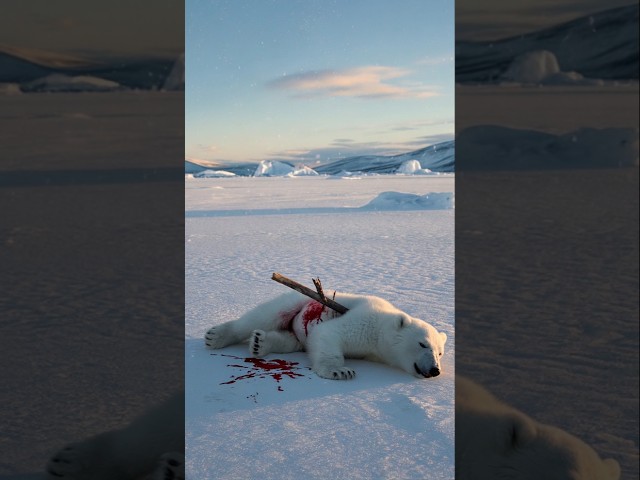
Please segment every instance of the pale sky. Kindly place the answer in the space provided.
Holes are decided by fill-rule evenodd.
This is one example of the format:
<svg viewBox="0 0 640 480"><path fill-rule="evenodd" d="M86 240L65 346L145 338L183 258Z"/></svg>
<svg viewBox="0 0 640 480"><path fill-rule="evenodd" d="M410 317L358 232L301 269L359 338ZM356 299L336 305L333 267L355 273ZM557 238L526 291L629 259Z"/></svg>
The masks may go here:
<svg viewBox="0 0 640 480"><path fill-rule="evenodd" d="M266 159L313 162L330 158L369 153L389 154L405 152L454 138L454 2L450 0L406 0L398 3L386 0L186 0L186 148L185 157L213 161L258 161Z"/></svg>

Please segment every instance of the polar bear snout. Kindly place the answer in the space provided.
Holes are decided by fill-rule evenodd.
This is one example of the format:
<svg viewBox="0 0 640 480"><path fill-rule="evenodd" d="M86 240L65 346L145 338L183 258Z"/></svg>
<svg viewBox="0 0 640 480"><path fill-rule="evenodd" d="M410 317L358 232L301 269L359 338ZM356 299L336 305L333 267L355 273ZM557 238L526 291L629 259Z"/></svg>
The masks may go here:
<svg viewBox="0 0 640 480"><path fill-rule="evenodd" d="M423 369L416 363L414 363L414 368L417 373L422 376L426 378L429 378L437 376L440 374L440 369L436 366L434 366L428 369Z"/></svg>

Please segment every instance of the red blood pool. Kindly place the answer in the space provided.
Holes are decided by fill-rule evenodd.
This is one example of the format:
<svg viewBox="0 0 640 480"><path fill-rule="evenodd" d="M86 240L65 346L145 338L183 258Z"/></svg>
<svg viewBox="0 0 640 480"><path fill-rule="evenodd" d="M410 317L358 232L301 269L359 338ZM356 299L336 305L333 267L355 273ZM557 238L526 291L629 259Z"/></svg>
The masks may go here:
<svg viewBox="0 0 640 480"><path fill-rule="evenodd" d="M285 376L292 379L305 376L297 372L299 363L297 362L290 362L280 359L267 360L258 358L244 358L221 354L223 356L229 357L244 361L246 365L238 364L227 364L231 367L245 369L248 371L244 375L234 376L229 380L220 384L232 384L240 380L244 380L254 378L265 378L270 377L279 383L281 379ZM280 386L277 390L283 391Z"/></svg>

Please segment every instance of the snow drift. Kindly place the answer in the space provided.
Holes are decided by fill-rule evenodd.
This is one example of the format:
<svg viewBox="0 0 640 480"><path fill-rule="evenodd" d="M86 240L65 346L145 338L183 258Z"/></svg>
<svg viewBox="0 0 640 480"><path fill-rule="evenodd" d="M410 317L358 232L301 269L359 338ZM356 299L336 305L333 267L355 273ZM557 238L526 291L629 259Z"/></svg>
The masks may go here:
<svg viewBox="0 0 640 480"><path fill-rule="evenodd" d="M454 194L451 192L444 192L430 193L423 195L395 192L383 192L360 209L366 210L373 210L377 211L390 210L435 210L450 209L454 208Z"/></svg>
<svg viewBox="0 0 640 480"><path fill-rule="evenodd" d="M560 135L531 130L523 130L491 125L483 125L466 128L458 136L459 147L463 153L462 158L471 160L461 168L465 170L505 170L575 168L614 168L638 166L638 130L629 128L608 128L602 129L582 128L572 132Z"/></svg>

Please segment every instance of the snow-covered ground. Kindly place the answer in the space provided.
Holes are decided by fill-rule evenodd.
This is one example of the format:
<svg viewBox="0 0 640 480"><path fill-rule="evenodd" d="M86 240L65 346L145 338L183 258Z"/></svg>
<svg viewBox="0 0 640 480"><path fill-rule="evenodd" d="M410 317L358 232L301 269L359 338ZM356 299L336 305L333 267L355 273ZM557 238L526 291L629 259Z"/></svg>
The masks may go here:
<svg viewBox="0 0 640 480"><path fill-rule="evenodd" d="M373 176L354 179L322 177L186 179L185 271L186 291L186 406L187 476L200 479L274 478L355 478L453 479L454 475L454 209L415 210L415 194L454 192L454 176L424 177ZM269 278L274 271L311 286L311 277L320 277L326 289L382 296L410 314L428 321L449 336L443 361L444 374L434 379L419 380L391 367L363 361L347 360L358 372L352 381L323 380L309 370L310 363L305 353L270 355L259 365L247 361L247 346L235 346L216 351L204 349L203 334L209 327L233 319L254 306L288 290ZM378 210L358 209L388 191L413 194L407 197L387 193Z"/></svg>

